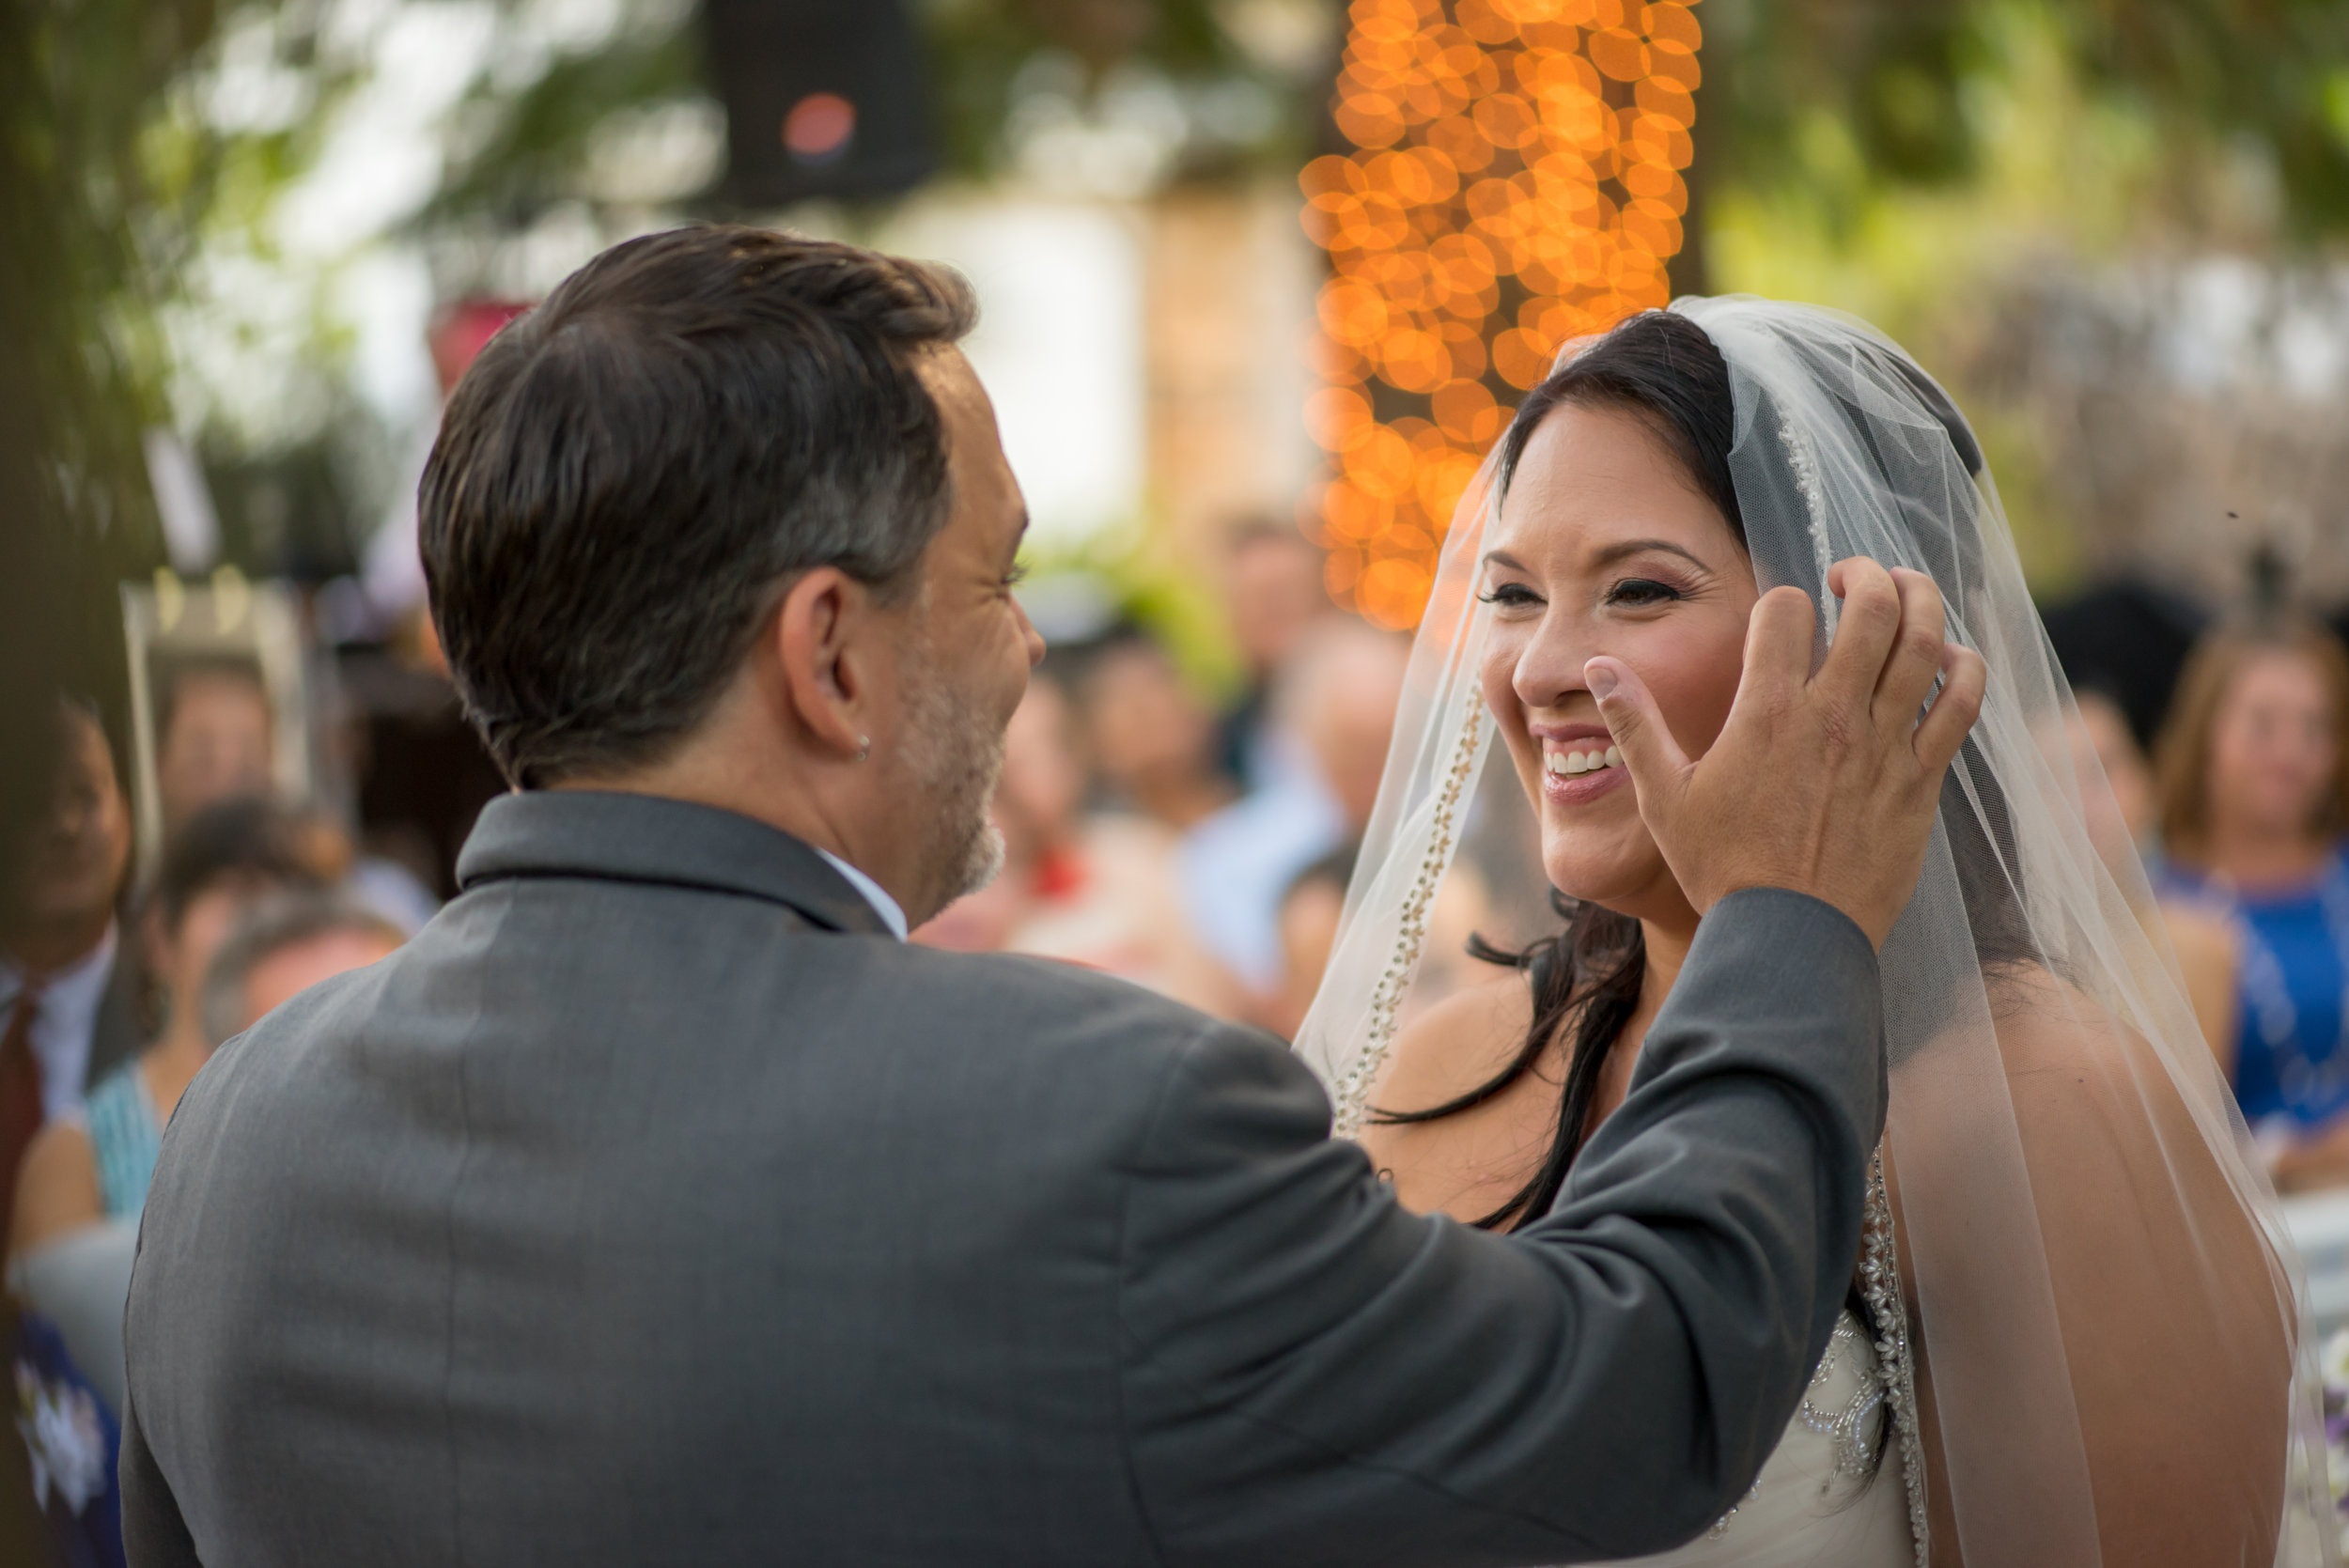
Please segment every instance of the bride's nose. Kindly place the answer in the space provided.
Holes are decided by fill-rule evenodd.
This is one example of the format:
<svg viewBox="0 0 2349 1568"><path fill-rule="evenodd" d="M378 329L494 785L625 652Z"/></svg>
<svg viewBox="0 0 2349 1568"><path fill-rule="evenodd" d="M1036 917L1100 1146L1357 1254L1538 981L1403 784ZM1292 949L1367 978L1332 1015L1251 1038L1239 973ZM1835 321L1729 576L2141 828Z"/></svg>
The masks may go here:
<svg viewBox="0 0 2349 1568"><path fill-rule="evenodd" d="M1522 706L1535 709L1558 707L1570 696L1586 690L1582 669L1588 659L1600 652L1562 616L1552 614L1532 629L1517 651L1512 675L1512 692Z"/></svg>

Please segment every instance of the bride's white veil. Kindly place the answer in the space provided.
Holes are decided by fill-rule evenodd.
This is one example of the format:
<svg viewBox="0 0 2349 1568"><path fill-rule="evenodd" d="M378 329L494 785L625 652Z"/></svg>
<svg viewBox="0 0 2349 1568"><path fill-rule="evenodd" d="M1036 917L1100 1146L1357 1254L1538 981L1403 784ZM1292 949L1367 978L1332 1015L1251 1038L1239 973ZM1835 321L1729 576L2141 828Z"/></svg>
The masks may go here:
<svg viewBox="0 0 2349 1568"><path fill-rule="evenodd" d="M1982 652L1990 672L1983 715L1951 776L1919 891L1880 955L1892 1089L1886 1143L1907 1332L1921 1375L1918 1433L1896 1447L1929 1512L1934 1559L1990 1568L2118 1568L2098 1525L2139 1498L2186 1498L2209 1529L2176 1561L2265 1562L2280 1514L2274 1561L2335 1562L2312 1354L2299 1268L2238 1112L2186 1004L2139 865L2108 868L2083 827L2082 792L2108 786L2077 769L2067 731L2077 717L2028 593L1997 494L1971 433L1947 396L1896 346L1856 318L1809 307L1732 296L1674 304L1716 343L1729 368L1735 413L1731 475L1759 586L1797 585L1819 606L1823 642L1836 608L1823 582L1829 562L1854 553L1931 573L1946 598L1951 635ZM1455 514L1412 656L1408 692L1326 978L1296 1048L1330 1088L1341 1135L1362 1126L1398 1022L1425 1002L1422 960L1449 902L1496 920L1490 892L1539 852L1532 816L1509 767L1485 768L1494 744L1477 677L1490 611L1475 597L1493 490L1490 458Z"/></svg>

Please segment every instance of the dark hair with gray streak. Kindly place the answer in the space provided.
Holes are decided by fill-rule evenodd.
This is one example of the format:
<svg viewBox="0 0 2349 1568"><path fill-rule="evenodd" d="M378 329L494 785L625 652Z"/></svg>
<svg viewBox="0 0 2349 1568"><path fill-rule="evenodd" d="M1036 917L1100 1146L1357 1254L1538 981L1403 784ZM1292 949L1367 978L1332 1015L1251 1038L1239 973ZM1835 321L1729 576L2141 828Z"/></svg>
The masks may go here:
<svg viewBox="0 0 2349 1568"><path fill-rule="evenodd" d="M957 342L976 321L972 294L956 273L854 247L743 226L701 226L637 239L602 253L491 341L453 395L420 490L421 544L435 621L469 714L506 775L521 788L654 762L706 716L788 583L809 569L832 565L891 598L911 590L919 560L950 511L944 423L916 370L925 351Z"/></svg>
<svg viewBox="0 0 2349 1568"><path fill-rule="evenodd" d="M215 1048L245 1029L249 984L253 972L276 954L327 936L348 934L377 937L396 947L406 939L403 932L380 913L344 894L307 891L275 894L257 901L244 911L208 966L200 994L200 1020L205 1037Z"/></svg>

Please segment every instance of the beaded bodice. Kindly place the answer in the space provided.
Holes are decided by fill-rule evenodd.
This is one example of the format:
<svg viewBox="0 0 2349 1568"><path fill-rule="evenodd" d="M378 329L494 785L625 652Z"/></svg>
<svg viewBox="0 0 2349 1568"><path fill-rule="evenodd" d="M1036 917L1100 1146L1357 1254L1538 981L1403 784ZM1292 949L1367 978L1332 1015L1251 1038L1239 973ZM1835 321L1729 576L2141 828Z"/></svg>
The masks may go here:
<svg viewBox="0 0 2349 1568"><path fill-rule="evenodd" d="M1798 1409L1750 1493L1702 1537L1673 1551L1637 1560L1638 1568L1908 1568L1918 1560L1908 1524L1908 1503L1898 1452L1887 1451L1894 1439L1890 1393L1875 1343L1861 1320L1846 1308L1839 1320Z"/></svg>

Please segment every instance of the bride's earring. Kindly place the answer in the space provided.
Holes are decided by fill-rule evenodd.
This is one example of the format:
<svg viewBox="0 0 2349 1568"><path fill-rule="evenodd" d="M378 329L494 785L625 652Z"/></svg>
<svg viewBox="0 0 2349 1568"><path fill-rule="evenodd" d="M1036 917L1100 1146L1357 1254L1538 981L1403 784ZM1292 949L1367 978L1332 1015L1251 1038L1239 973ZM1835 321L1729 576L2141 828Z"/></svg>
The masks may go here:
<svg viewBox="0 0 2349 1568"><path fill-rule="evenodd" d="M856 763L862 763L867 760L871 753L871 741L869 737L860 737L860 748L853 759Z"/></svg>

